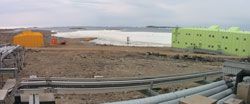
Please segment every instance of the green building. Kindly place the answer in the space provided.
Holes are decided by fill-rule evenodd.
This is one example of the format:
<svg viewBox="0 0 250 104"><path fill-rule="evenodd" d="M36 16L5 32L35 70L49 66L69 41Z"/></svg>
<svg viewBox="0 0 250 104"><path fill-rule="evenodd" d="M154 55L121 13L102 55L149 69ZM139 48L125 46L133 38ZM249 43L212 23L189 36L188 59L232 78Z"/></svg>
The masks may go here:
<svg viewBox="0 0 250 104"><path fill-rule="evenodd" d="M216 26L212 26L209 28L174 28L172 31L172 47L177 48L189 49L193 50L196 49L209 51L220 52L224 54L241 56L243 57L250 56L250 32L241 31L239 27L232 27L227 30L222 29L221 30L219 26L215 25Z"/></svg>

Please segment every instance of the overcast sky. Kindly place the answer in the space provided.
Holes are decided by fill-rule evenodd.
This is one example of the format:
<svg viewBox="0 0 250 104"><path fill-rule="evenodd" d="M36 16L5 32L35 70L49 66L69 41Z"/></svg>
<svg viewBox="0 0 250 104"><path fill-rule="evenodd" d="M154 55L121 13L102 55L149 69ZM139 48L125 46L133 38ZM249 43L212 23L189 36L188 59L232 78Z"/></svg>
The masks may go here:
<svg viewBox="0 0 250 104"><path fill-rule="evenodd" d="M0 0L0 27L9 26L76 26L80 25L97 26L144 26L148 25L183 26L208 26L213 24L217 24L225 26L231 26L250 27L250 0Z"/></svg>

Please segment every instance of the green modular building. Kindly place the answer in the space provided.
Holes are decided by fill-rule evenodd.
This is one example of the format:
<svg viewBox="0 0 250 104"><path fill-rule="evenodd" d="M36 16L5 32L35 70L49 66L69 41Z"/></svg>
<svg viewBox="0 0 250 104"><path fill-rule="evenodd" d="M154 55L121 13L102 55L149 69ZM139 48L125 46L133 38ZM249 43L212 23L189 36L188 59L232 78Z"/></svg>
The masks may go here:
<svg viewBox="0 0 250 104"><path fill-rule="evenodd" d="M232 27L227 30L223 29L220 29L220 27L216 25L214 26L209 27L211 28L174 28L172 31L172 47L176 48L189 49L193 50L197 49L198 50L202 50L218 52L229 55L234 55L243 57L247 57L250 56L250 32L242 31L241 31L239 27Z"/></svg>

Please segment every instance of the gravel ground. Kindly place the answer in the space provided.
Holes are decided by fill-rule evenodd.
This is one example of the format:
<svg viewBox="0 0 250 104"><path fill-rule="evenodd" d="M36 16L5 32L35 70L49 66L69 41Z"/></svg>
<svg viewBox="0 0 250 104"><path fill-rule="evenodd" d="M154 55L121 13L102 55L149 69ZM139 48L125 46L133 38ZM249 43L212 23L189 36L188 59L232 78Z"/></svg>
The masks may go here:
<svg viewBox="0 0 250 104"><path fill-rule="evenodd" d="M26 65L25 69L21 73L22 77L28 77L31 75L36 75L42 77L56 76L57 77L76 77L93 78L94 76L115 77L136 77L145 76L166 75L171 74L190 73L200 71L206 71L220 68L221 62L208 62L192 61L177 59L148 55L146 53L128 52L106 51L72 51L52 50L54 51L40 50L28 50L26 54Z"/></svg>
<svg viewBox="0 0 250 104"><path fill-rule="evenodd" d="M36 75L40 77L48 77L52 76L57 77L71 77L92 78L95 76L103 76L104 78L119 77L135 77L154 76L176 74L185 73L189 73L203 71L207 71L221 68L222 62L214 61L215 62L207 61L197 61L191 60L177 59L172 57L157 55L149 55L148 52L149 51L159 52L163 50L162 48L148 48L126 47L103 46L99 46L91 44L84 44L84 47L70 46L71 45L63 46L32 49L28 49L26 53L26 66L24 70L22 70L20 75L23 77L28 77L31 75ZM109 93L101 94L95 94L73 95L56 95L56 104L96 104L106 102L118 101L146 97L139 92L135 91L130 92ZM195 83L189 82L185 82L187 83L171 84L163 87L163 90L160 90L160 93L170 92L200 85ZM170 55L173 51L169 51Z"/></svg>

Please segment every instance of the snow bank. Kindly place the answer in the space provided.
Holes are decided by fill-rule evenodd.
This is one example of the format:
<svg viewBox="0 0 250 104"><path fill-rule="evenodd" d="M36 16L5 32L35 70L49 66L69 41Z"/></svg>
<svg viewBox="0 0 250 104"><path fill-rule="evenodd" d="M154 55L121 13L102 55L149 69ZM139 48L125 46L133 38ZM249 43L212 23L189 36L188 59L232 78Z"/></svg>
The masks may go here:
<svg viewBox="0 0 250 104"><path fill-rule="evenodd" d="M88 30L84 31L68 32L60 32L54 35L58 37L71 38L75 38L94 37L98 37L96 38L98 39L91 41L97 44L106 44L111 45L126 46L136 46L155 47L169 47L171 46L171 42L172 34L170 33L151 32L124 32L117 30ZM130 40L130 44L128 45L127 42L127 38L128 36Z"/></svg>

